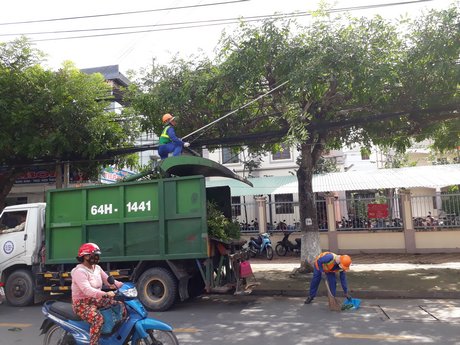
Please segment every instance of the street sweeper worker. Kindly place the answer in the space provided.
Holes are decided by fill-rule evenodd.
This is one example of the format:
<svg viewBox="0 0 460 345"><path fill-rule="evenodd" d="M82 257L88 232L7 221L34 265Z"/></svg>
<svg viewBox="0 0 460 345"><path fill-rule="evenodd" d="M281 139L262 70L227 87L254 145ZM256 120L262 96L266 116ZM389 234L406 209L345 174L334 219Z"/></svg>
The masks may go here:
<svg viewBox="0 0 460 345"><path fill-rule="evenodd" d="M336 296L336 273L339 272L342 288L346 297L350 300L351 296L348 291L346 276L346 272L349 268L352 262L350 256L346 255L340 255L330 252L323 252L315 258L313 265L313 276L310 284L309 295L304 304L310 304L316 296L318 288L322 278L322 274L324 273L329 285L332 295Z"/></svg>
<svg viewBox="0 0 460 345"><path fill-rule="evenodd" d="M170 114L164 114L162 117L162 121L165 126L160 136L159 140L159 144L158 153L163 160L168 157L169 153L172 153L173 156L177 156L181 155L183 148L191 145L187 142L185 142L176 136L174 127L176 124L175 117Z"/></svg>

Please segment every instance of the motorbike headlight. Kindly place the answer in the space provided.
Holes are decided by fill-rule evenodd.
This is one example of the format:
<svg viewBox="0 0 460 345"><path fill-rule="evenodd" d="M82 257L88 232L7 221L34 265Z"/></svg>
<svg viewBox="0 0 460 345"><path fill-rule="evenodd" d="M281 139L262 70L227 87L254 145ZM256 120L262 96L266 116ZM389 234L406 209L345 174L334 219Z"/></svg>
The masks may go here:
<svg viewBox="0 0 460 345"><path fill-rule="evenodd" d="M134 286L133 288L130 288L122 292L123 295L128 298L136 298L138 294L137 295L137 290Z"/></svg>

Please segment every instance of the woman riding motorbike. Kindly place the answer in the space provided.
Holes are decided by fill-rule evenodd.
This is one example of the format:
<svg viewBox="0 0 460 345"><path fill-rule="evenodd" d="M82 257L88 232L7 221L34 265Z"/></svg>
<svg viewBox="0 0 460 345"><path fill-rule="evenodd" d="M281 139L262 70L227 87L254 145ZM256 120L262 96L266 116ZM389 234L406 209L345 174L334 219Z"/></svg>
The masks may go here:
<svg viewBox="0 0 460 345"><path fill-rule="evenodd" d="M108 276L98 264L101 252L98 246L93 243L85 243L79 249L77 259L80 263L71 271L72 281L72 306L75 313L83 320L87 321L90 325L90 345L96 345L98 344L104 319L99 309L113 306L120 303L123 313L123 317L127 316L124 304L113 299L114 295L114 291L105 292L101 290L104 282L105 285L110 286L107 280ZM124 284L116 280L113 285L118 288Z"/></svg>

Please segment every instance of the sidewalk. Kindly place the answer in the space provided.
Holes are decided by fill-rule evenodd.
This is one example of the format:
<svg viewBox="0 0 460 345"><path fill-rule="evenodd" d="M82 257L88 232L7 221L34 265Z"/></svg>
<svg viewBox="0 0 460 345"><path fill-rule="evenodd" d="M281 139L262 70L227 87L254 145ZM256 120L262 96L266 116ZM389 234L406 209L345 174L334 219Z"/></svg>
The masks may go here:
<svg viewBox="0 0 460 345"><path fill-rule="evenodd" d="M460 298L460 254L424 254L420 255L400 254L367 254L352 255L353 263L350 270L347 274L348 285L353 297L370 299L375 298L421 298L431 299L436 298L455 299ZM257 258L250 261L256 280L261 284L253 288L252 294L259 295L281 295L306 297L312 273L301 274L294 271L300 266L300 257L279 257L275 256L272 261ZM326 296L325 284L321 284L317 296ZM341 296L341 287L338 281L338 296Z"/></svg>

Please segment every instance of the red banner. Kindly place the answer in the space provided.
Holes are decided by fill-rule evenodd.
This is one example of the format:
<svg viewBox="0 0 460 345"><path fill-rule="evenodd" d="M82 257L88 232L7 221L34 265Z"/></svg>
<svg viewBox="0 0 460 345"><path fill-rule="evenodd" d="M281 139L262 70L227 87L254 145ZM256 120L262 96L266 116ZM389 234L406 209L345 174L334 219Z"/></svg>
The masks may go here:
<svg viewBox="0 0 460 345"><path fill-rule="evenodd" d="M380 218L387 218L388 216L388 205L386 204L368 204L368 217L369 219Z"/></svg>

